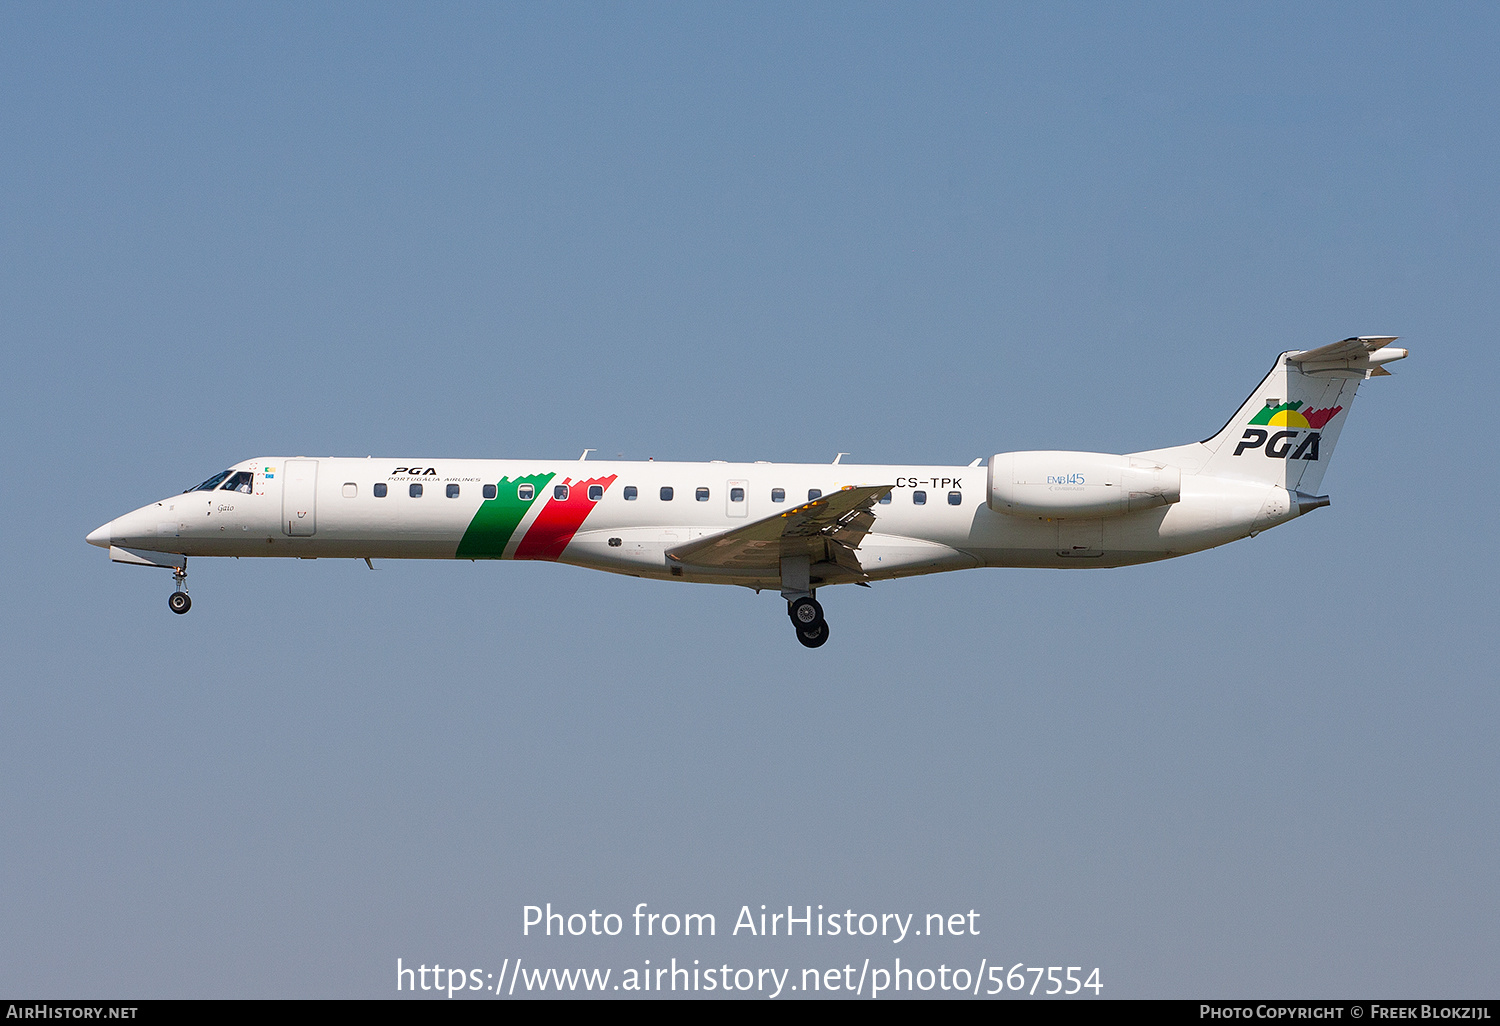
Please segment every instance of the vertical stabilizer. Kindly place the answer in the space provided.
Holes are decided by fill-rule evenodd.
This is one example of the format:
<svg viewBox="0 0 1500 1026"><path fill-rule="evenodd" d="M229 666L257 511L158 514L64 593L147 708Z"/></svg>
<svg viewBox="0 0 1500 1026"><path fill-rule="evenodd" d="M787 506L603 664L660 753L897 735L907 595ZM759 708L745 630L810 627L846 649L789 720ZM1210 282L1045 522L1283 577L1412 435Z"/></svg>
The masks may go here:
<svg viewBox="0 0 1500 1026"><path fill-rule="evenodd" d="M1406 350L1387 347L1396 337L1353 337L1318 349L1282 353L1273 368L1224 428L1202 444L1210 453L1200 473L1266 483L1311 496L1317 492L1361 380L1387 374L1382 365L1406 357Z"/></svg>

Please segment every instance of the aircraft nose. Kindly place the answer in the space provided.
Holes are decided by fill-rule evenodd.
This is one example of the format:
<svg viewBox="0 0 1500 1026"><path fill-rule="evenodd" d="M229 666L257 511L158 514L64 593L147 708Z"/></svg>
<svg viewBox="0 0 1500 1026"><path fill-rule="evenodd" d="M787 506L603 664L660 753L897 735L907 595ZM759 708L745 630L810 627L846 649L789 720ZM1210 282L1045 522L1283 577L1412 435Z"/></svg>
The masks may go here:
<svg viewBox="0 0 1500 1026"><path fill-rule="evenodd" d="M92 545L105 548L109 548L111 544L111 524L106 524L89 533L86 537L86 541Z"/></svg>

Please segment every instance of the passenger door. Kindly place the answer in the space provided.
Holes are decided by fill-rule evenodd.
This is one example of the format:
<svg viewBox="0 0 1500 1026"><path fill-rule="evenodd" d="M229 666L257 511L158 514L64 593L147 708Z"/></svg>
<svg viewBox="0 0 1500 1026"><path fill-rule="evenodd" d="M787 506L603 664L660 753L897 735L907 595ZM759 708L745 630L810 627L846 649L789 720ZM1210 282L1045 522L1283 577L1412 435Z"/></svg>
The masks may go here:
<svg viewBox="0 0 1500 1026"><path fill-rule="evenodd" d="M318 460L287 460L283 466L284 483L283 496L282 529L285 534L294 537L312 536L316 529L316 488Z"/></svg>

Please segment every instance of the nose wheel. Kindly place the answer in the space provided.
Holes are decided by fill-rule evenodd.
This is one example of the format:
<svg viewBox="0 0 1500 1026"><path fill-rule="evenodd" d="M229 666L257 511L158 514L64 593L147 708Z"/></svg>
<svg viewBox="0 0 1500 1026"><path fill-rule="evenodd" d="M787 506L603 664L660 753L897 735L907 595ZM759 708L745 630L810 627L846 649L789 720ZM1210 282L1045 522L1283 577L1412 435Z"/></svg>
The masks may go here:
<svg viewBox="0 0 1500 1026"><path fill-rule="evenodd" d="M788 614L794 626L799 642L805 647L818 648L828 640L829 629L821 606L813 597L800 597L788 603Z"/></svg>
<svg viewBox="0 0 1500 1026"><path fill-rule="evenodd" d="M174 568L173 572L174 582L176 590L169 596L169 607L174 614L185 614L191 607L191 600L186 589L186 573L184 568Z"/></svg>

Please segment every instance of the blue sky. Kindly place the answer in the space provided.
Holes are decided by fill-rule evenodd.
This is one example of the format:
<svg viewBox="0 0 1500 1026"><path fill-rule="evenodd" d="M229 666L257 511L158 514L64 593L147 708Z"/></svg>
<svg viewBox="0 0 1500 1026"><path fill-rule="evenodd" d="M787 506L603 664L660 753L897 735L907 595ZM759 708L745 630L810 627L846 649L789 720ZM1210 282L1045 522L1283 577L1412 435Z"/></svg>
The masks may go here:
<svg viewBox="0 0 1500 1026"><path fill-rule="evenodd" d="M716 912L723 932L742 904L983 913L984 934L893 953L927 962L1099 965L1107 996L1494 996L1497 888L1493 403L1499 16L1491 5L991 5L29 6L0 11L0 330L11 384L0 417L13 462L0 502L11 569L0 586L6 672L0 728L0 962L6 992L42 996L390 996L396 959L486 969L504 959L622 967L674 957L800 967L893 955L873 941L547 941L520 936L522 905ZM772 595L629 580L553 566L195 560L191 615L169 614L166 575L108 563L82 536L108 519L253 455L573 457L586 446L628 458L957 463L1015 448L1134 450L1203 438L1222 423L1278 353L1356 334L1400 334L1413 356L1363 389L1325 483L1332 508L1225 550L1109 573L982 570L824 594L834 637L817 653L795 646Z"/></svg>

